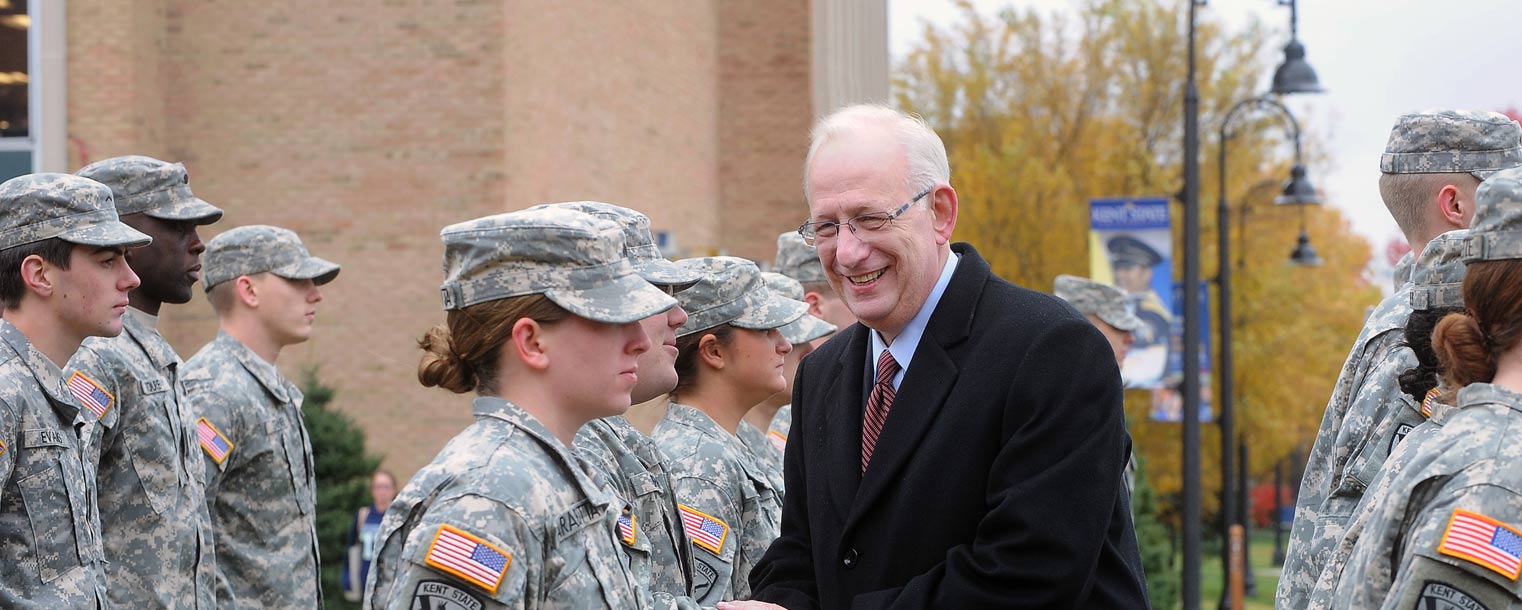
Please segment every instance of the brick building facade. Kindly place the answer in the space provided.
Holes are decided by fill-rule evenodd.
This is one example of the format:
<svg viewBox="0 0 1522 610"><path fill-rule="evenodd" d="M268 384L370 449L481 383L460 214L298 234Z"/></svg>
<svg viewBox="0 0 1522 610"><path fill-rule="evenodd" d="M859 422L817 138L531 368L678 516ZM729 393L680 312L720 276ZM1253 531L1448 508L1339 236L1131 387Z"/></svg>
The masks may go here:
<svg viewBox="0 0 1522 610"><path fill-rule="evenodd" d="M853 31L838 13L806 0L389 0L328 2L207 0L68 0L62 36L66 39L67 168L38 167L69 172L90 161L123 154L145 154L187 164L196 194L228 211L221 223L203 229L202 239L239 224L275 224L300 232L313 253L344 265L339 279L325 288L313 340L286 350L280 365L292 377L317 364L325 381L340 388L334 405L358 419L388 467L405 477L429 460L447 439L469 422L469 398L416 383L417 336L443 319L437 288L441 278L438 230L448 223L548 202L589 198L642 209L670 238L676 254L721 252L769 261L776 234L802 221L801 162L827 73L855 72L819 56L820 50L867 45L867 56L885 64L885 1L866 3L865 36L816 46L818 32ZM192 304L165 309L162 330L184 356L214 337L217 324L200 295ZM841 101L861 95L827 82L823 88ZM886 68L879 82L867 97L886 97Z"/></svg>

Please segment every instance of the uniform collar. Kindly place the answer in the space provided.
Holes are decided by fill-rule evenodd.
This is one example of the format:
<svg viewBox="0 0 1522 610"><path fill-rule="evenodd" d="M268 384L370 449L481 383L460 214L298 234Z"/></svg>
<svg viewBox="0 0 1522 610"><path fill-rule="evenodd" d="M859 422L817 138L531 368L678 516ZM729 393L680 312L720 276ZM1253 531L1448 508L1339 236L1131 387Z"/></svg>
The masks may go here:
<svg viewBox="0 0 1522 610"><path fill-rule="evenodd" d="M26 335L8 321L0 320L0 335L6 347L16 355L28 368L38 384L50 399L55 408L62 411L77 423L83 418L87 410L81 408L78 401L66 388L62 371L59 367L34 347Z"/></svg>
<svg viewBox="0 0 1522 610"><path fill-rule="evenodd" d="M275 365L264 360L235 338L220 330L215 341L222 348L233 354L254 377L277 399L283 402L294 402L301 397L301 393L284 378Z"/></svg>
<svg viewBox="0 0 1522 610"><path fill-rule="evenodd" d="M577 482L585 496L596 502L605 504L608 500L603 491L604 484L593 480L591 474L581 461L572 456L568 447L563 443L545 426L520 406L503 398L491 396L479 396L472 401L472 412L477 419L488 418L503 421L525 432L549 450Z"/></svg>
<svg viewBox="0 0 1522 610"><path fill-rule="evenodd" d="M178 365L181 361L173 349L157 330L156 325L157 317L129 307L127 314L122 317L125 333L140 345L156 368L163 369Z"/></svg>
<svg viewBox="0 0 1522 610"><path fill-rule="evenodd" d="M1491 383L1472 383L1459 390L1457 401L1459 409L1465 409L1476 406L1491 404L1499 405L1518 411L1522 411L1522 394Z"/></svg>

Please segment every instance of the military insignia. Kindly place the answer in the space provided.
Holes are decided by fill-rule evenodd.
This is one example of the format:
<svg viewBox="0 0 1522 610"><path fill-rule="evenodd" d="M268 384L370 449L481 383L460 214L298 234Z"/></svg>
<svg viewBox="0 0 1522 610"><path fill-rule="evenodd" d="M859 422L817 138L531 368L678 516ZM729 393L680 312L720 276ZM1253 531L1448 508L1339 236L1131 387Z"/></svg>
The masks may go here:
<svg viewBox="0 0 1522 610"><path fill-rule="evenodd" d="M720 554L721 549L729 528L725 523L707 514L685 505L678 504L684 529L694 544L711 552L716 555Z"/></svg>
<svg viewBox="0 0 1522 610"><path fill-rule="evenodd" d="M512 561L512 556L478 537L449 525L442 525L430 545L425 557L426 564L478 586L494 595Z"/></svg>
<svg viewBox="0 0 1522 610"><path fill-rule="evenodd" d="M1522 532L1490 517L1461 509L1455 509L1445 530L1438 549L1441 554L1463 559L1494 571L1515 582L1522 571Z"/></svg>
<svg viewBox="0 0 1522 610"><path fill-rule="evenodd" d="M100 385L81 372L76 372L66 381L66 386L80 403L94 413L98 418L103 416L114 402L114 397L103 389Z"/></svg>
<svg viewBox="0 0 1522 610"><path fill-rule="evenodd" d="M6 446L4 442L0 440L0 455L4 455L3 454L6 450Z"/></svg>
<svg viewBox="0 0 1522 610"><path fill-rule="evenodd" d="M637 523L637 517L632 511L626 510L619 518L617 522L617 529L620 541L627 546L634 546L636 541Z"/></svg>
<svg viewBox="0 0 1522 610"><path fill-rule="evenodd" d="M787 439L787 436L782 434L776 430L770 430L768 433L768 439L776 449L780 452L784 451Z"/></svg>
<svg viewBox="0 0 1522 610"><path fill-rule="evenodd" d="M234 445L205 418L199 418L197 422L197 436L204 451L219 465L224 461L232 449Z"/></svg>
<svg viewBox="0 0 1522 610"><path fill-rule="evenodd" d="M1425 610L1489 610L1489 608L1463 591L1445 583L1434 581L1426 581L1420 594L1418 608Z"/></svg>
<svg viewBox="0 0 1522 610"><path fill-rule="evenodd" d="M484 603L480 599L468 592L443 581L426 580L419 583L415 590L411 610L480 610L484 609Z"/></svg>
<svg viewBox="0 0 1522 610"><path fill-rule="evenodd" d="M1393 453L1394 447L1403 441L1414 428L1409 424L1401 424L1398 428L1393 436L1387 449L1387 453Z"/></svg>
<svg viewBox="0 0 1522 610"><path fill-rule="evenodd" d="M1419 410L1424 417L1430 418L1434 409L1433 405L1441 394L1439 388L1432 388L1425 395Z"/></svg>
<svg viewBox="0 0 1522 610"><path fill-rule="evenodd" d="M718 572L712 567L699 560L693 562L693 595L694 599L702 599L718 580Z"/></svg>

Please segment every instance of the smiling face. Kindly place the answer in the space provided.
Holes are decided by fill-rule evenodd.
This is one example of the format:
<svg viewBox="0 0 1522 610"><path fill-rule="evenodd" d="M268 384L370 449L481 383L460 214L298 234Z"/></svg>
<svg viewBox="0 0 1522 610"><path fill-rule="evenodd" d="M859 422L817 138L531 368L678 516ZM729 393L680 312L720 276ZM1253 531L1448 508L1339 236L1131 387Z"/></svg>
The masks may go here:
<svg viewBox="0 0 1522 610"><path fill-rule="evenodd" d="M828 280L857 319L891 339L910 321L928 299L949 253L948 243L955 220L955 191L942 183L893 221L876 231L841 229L833 238L818 240L816 247ZM929 185L907 185L908 160L903 146L880 130L854 133L824 144L817 152L810 167L808 186L811 221L843 222L863 214L894 211Z"/></svg>
<svg viewBox="0 0 1522 610"><path fill-rule="evenodd" d="M678 355L675 330L687 321L687 314L679 305L666 311L643 319L639 323L649 338L650 348L638 357L638 370L639 382L632 391L631 400L636 404L645 402L670 391L676 386L678 379L674 364Z"/></svg>
<svg viewBox="0 0 1522 610"><path fill-rule="evenodd" d="M119 335L122 330L122 317L128 304L128 293L139 285L139 278L127 264L122 249L75 245L71 251L69 269L63 269L48 265L48 272L54 288L53 301L58 308L57 314L64 331L81 339L92 336L111 337Z"/></svg>
<svg viewBox="0 0 1522 610"><path fill-rule="evenodd" d="M141 279L141 286L131 295L135 307L155 312L159 303L183 304L190 301L194 284L200 279L200 255L206 249L199 237L196 224L192 221L157 219L141 213L121 217L123 222L152 237L153 241L150 245L128 251L127 260Z"/></svg>

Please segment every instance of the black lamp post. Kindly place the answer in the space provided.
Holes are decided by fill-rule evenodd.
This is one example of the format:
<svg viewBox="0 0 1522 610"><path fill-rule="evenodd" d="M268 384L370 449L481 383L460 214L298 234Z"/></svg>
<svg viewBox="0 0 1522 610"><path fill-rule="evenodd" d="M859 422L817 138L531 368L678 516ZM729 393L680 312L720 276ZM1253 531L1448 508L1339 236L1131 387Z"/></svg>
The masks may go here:
<svg viewBox="0 0 1522 610"><path fill-rule="evenodd" d="M1222 539L1227 541L1231 525L1245 520L1238 509L1236 484L1245 485L1245 478L1234 483L1233 446L1236 435L1234 424L1234 368L1232 334L1229 209L1226 182L1228 144L1232 136L1231 125L1240 112L1249 109L1265 109L1275 111L1285 119L1295 152L1295 162L1289 179L1275 203L1282 205L1314 205L1322 202L1308 178L1303 162L1299 124L1289 109L1271 96L1243 100L1228 111L1220 126L1218 158L1218 275L1216 279L1218 288L1219 358L1217 364L1220 391L1218 395L1221 451L1221 495ZM1230 569L1230 545L1222 545L1223 577L1229 579ZM1302 227L1300 244L1309 249L1309 240ZM1229 599L1223 593L1222 608L1226 607Z"/></svg>
<svg viewBox="0 0 1522 610"><path fill-rule="evenodd" d="M1200 458L1200 363L1199 326L1201 307L1198 288L1200 280L1199 157L1198 124L1199 94L1196 82L1196 11L1203 0L1188 0L1188 49L1187 78L1184 91L1184 180L1183 197L1185 221L1184 238L1183 311L1183 411L1182 484L1183 506L1181 521L1183 531L1182 550L1183 555L1181 600L1183 610L1200 610L1200 517L1202 496Z"/></svg>

